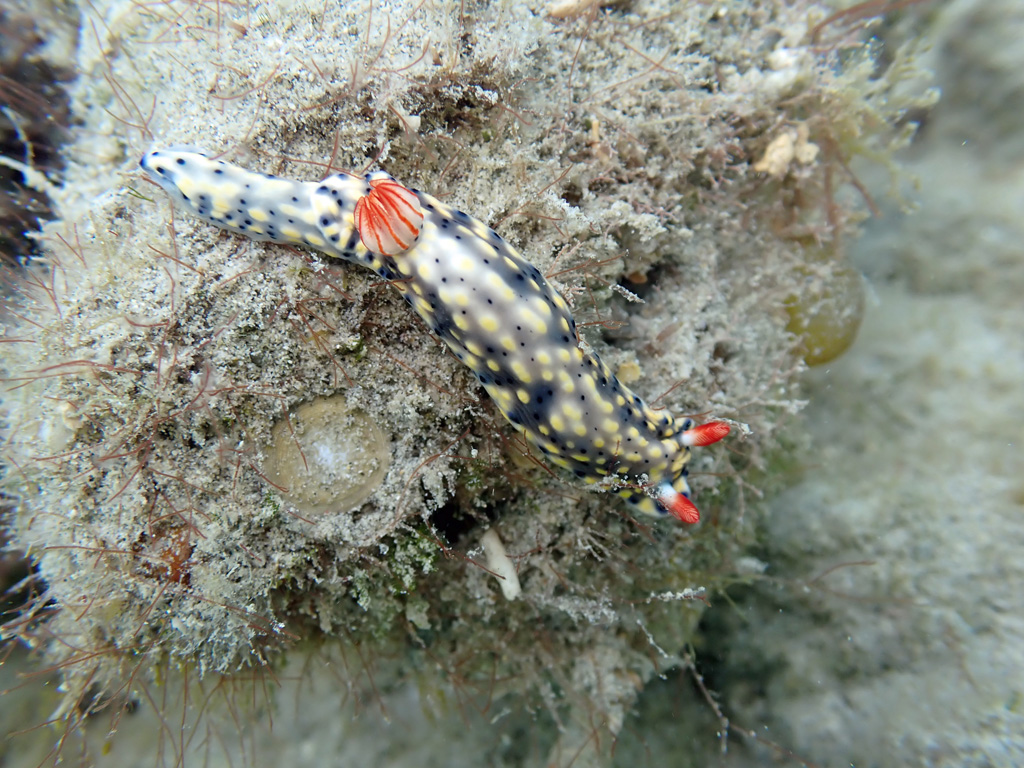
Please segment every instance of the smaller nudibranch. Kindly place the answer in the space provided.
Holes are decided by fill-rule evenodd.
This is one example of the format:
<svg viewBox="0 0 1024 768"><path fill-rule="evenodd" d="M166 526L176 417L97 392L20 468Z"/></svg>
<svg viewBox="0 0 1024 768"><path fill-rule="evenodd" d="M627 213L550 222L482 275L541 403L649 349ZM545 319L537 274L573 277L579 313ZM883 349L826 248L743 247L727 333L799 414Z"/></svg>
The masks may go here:
<svg viewBox="0 0 1024 768"><path fill-rule="evenodd" d="M729 434L729 426L719 420L696 426L693 420L653 409L617 379L596 354L582 350L569 305L536 268L485 224L419 190L406 188L386 173L336 174L317 182L291 181L248 171L192 151L158 150L143 156L140 165L180 206L213 225L259 240L310 247L327 255L369 267L395 287L427 325L475 375L509 423L557 465L569 470L588 484L606 484L644 514L671 515L686 523L697 523L700 514L689 498L686 471L691 447L713 444Z"/></svg>

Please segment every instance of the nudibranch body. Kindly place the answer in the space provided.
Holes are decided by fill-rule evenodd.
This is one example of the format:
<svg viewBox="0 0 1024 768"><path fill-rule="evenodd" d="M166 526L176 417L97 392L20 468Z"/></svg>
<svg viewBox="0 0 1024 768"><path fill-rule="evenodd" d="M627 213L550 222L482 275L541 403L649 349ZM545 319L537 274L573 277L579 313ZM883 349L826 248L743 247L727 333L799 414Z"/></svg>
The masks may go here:
<svg viewBox="0 0 1024 768"><path fill-rule="evenodd" d="M162 150L145 155L139 165L182 207L211 224L254 239L314 248L328 255L367 266L394 285L427 325L475 375L508 421L552 461L590 483L605 483L645 514L670 514L689 524L699 519L685 477L691 446L712 444L727 435L730 427L720 421L699 425L652 408L618 380L596 354L582 351L569 306L543 275L486 225L420 191L407 189L382 171L359 176L342 172L318 182L297 182L248 171L194 152Z"/></svg>

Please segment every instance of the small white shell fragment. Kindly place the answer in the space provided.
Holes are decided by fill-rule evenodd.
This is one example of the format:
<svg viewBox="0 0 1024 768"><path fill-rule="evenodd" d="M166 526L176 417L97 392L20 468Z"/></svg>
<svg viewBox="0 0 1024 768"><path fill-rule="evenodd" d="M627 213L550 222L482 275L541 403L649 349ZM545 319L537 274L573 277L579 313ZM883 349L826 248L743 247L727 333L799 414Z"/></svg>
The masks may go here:
<svg viewBox="0 0 1024 768"><path fill-rule="evenodd" d="M597 4L597 0L559 0L550 4L547 9L547 12L550 17L558 19L565 19L572 18L581 14Z"/></svg>
<svg viewBox="0 0 1024 768"><path fill-rule="evenodd" d="M513 600L521 594L521 586L515 566L508 555L496 529L491 528L482 536L481 541L486 557L487 568L498 577L502 592L507 600Z"/></svg>

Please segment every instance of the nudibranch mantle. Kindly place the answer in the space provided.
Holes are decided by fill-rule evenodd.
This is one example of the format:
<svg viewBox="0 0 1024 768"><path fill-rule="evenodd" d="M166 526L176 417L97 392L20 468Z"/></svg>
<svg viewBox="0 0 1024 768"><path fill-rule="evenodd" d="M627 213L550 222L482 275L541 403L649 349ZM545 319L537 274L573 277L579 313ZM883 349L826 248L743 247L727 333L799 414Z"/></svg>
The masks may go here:
<svg viewBox="0 0 1024 768"><path fill-rule="evenodd" d="M729 433L728 425L717 421L698 426L689 418L674 418L663 410L654 410L623 384L595 353L582 351L569 305L541 273L488 226L420 191L405 188L386 173L336 174L318 182L300 182L252 172L191 151L159 150L145 154L139 165L182 207L210 224L254 239L317 249L329 256L364 265L394 285L425 323L474 374L507 420L550 460L591 484L607 484L640 511L652 515L671 514L687 524L700 519L685 478L691 447L715 443Z"/></svg>

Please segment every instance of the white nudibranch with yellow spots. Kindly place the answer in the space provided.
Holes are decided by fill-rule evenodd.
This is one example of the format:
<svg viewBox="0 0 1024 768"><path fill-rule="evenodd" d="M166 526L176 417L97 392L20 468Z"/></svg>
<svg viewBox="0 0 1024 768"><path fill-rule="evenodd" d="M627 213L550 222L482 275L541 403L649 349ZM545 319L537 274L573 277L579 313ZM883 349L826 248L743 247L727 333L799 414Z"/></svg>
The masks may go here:
<svg viewBox="0 0 1024 768"><path fill-rule="evenodd" d="M386 173L336 174L318 182L299 182L251 172L193 151L158 150L144 156L139 165L182 207L209 223L254 239L310 247L334 257L369 267L394 285L428 326L476 376L506 419L554 463L571 471L588 483L605 483L645 514L670 514L689 524L699 520L685 477L691 447L711 444L728 435L729 425L716 421L702 425L653 409L618 380L596 354L582 351L568 304L539 271L486 225L422 192L405 188Z"/></svg>

